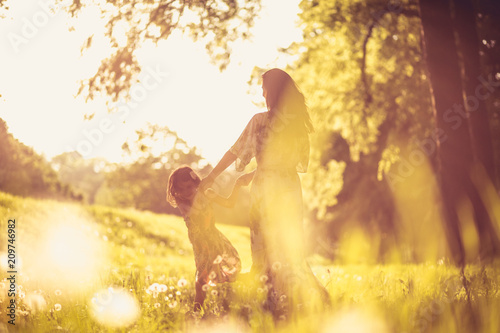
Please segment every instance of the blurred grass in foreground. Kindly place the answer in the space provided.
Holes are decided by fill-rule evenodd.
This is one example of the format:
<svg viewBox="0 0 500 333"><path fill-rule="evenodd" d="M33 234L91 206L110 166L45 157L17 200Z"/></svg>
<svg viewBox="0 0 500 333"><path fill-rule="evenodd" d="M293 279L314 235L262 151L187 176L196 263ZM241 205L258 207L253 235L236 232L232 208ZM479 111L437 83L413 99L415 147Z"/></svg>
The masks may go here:
<svg viewBox="0 0 500 333"><path fill-rule="evenodd" d="M0 331L39 332L147 332L170 331L207 332L460 332L500 332L500 278L498 266L468 266L463 274L455 267L444 262L406 265L332 265L319 256L311 256L310 262L315 273L328 290L332 299L331 310L311 316L299 315L276 322L260 307L266 295L265 278L251 285L243 281L210 288L202 317L191 312L194 295L194 261L184 222L178 217L124 209L79 205L22 198L0 193L0 250L2 269L0 288ZM17 292L16 327L7 323L6 304L11 299L7 296L6 265L6 234L8 218L16 218ZM240 253L244 271L249 269L251 262L248 228L219 225L220 229L233 243Z"/></svg>

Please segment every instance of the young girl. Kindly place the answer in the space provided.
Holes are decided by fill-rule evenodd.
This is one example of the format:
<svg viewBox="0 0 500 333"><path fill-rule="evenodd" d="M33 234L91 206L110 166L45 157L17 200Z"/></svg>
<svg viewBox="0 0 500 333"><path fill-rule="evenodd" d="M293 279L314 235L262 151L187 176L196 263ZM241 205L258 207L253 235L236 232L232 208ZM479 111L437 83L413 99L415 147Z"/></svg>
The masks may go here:
<svg viewBox="0 0 500 333"><path fill-rule="evenodd" d="M227 207L233 206L239 187L249 185L254 173L247 174L238 178L232 193L227 199L217 194L211 188L203 193L198 190L201 179L189 166L182 166L173 171L169 178L166 195L166 200L174 207L178 207L185 221L188 231L188 236L193 247L196 269L196 292L194 306L194 311L200 311L206 295L203 285L214 285L215 283L232 282L241 269L241 262L237 251L230 242L215 226L213 210L211 205L212 201Z"/></svg>

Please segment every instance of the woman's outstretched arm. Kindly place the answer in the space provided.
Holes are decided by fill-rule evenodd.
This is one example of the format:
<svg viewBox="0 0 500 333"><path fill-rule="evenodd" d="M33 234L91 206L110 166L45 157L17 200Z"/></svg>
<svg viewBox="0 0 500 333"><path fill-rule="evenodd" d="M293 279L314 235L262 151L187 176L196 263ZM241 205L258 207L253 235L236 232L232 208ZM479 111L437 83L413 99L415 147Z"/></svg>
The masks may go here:
<svg viewBox="0 0 500 333"><path fill-rule="evenodd" d="M231 152L227 151L222 158L214 168L209 174L209 175L202 180L200 184L201 189L204 190L208 187L212 185L215 179L226 169L235 161L237 156Z"/></svg>
<svg viewBox="0 0 500 333"><path fill-rule="evenodd" d="M238 194L241 187L249 185L253 178L255 173L255 170L251 172L243 175L242 175L237 179L234 187L232 192L230 196L226 198L216 193L213 189L209 188L205 191L205 195L214 202L224 207L230 208L234 206L237 200Z"/></svg>

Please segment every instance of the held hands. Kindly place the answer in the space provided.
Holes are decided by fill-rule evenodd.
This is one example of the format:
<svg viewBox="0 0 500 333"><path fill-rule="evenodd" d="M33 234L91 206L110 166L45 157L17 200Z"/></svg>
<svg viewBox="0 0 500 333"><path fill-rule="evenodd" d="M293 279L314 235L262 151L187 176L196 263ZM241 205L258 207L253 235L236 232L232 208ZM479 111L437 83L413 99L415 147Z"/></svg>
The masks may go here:
<svg viewBox="0 0 500 333"><path fill-rule="evenodd" d="M210 187L214 182L214 177L209 174L208 176L202 179L199 186L202 191L204 191Z"/></svg>
<svg viewBox="0 0 500 333"><path fill-rule="evenodd" d="M213 188L209 188L204 191L205 196L209 198L209 199L213 199L217 197L217 194Z"/></svg>

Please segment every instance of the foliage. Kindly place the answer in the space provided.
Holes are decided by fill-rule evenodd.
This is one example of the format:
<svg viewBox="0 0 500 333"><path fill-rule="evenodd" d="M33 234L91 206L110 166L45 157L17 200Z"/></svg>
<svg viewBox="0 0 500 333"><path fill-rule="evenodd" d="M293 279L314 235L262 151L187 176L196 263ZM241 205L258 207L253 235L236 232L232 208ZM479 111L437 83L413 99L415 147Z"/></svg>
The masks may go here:
<svg viewBox="0 0 500 333"><path fill-rule="evenodd" d="M57 174L43 157L39 155L30 147L23 144L13 137L8 131L6 122L0 118L0 190L17 195L39 197L55 197L63 199L81 199L72 191L71 187L61 182L58 178Z"/></svg>
<svg viewBox="0 0 500 333"><path fill-rule="evenodd" d="M74 0L68 10L72 15L76 15L85 7L96 6L100 9L102 17L107 21L106 28L106 34L113 49L113 54L108 58L103 60L95 75L82 83L79 93L83 93L87 99L92 99L97 94L101 93L110 97L117 102L122 95L127 96L134 79L141 70L141 66L138 62L135 53L145 42L150 41L156 43L169 37L176 31L186 34L194 40L203 42L206 46L207 51L214 61L223 70L228 64L230 59L231 45L236 39L249 37L249 30L260 7L260 0L185 1L181 0L162 1L112 0L97 0L90 2L82 2L78 0ZM86 43L86 47L90 47L92 43L92 35Z"/></svg>
<svg viewBox="0 0 500 333"><path fill-rule="evenodd" d="M174 132L167 127L161 127L157 125L148 125L147 128L136 131L137 137L124 143L122 148L130 163L117 165L106 173L105 181L96 194L96 203L113 206L124 207L134 207L138 209L177 214L177 210L170 206L165 199L166 187L169 175L176 168L182 165L188 165L202 173L206 172L203 163L203 159L197 151L196 147L191 147Z"/></svg>
<svg viewBox="0 0 500 333"><path fill-rule="evenodd" d="M127 209L58 203L54 201L27 199L0 193L0 228L6 230L6 216L23 216L17 230L23 237L18 239L18 247L26 252L43 240L43 230L55 231L58 221L53 218L55 213L65 212L71 217L61 221L66 225L75 220L93 234L93 246L99 245L103 250L91 260L105 259L105 266L83 286L77 279L67 286L61 284L71 268L61 271L49 286L41 283L43 274L50 274L46 268L51 258L36 253L32 258L25 254L24 272L16 281L18 287L16 328L18 332L84 331L89 332L135 332L182 331L295 332L366 331L373 332L497 332L500 328L498 317L500 276L498 266L467 266L464 273L444 261L417 265L341 265L314 257L309 258L314 272L330 293L332 305L330 309L308 317L302 314L293 319L283 318L275 323L261 305L265 291L264 278L250 285L244 278L232 284L210 287L204 310L199 316L191 312L194 295L194 261L185 226L180 218ZM124 328L112 328L96 320L93 304L110 298L109 290L125 289L138 303L140 314L134 322ZM244 270L250 267L249 234L248 229L234 226L218 226L240 252ZM37 276L29 271L32 260L43 262L42 269ZM0 329L10 329L3 306L0 310ZM1 291L0 298L3 302L8 300L6 291ZM108 298L101 297L100 290L106 290ZM0 288L6 287L6 279L0 283Z"/></svg>
<svg viewBox="0 0 500 333"><path fill-rule="evenodd" d="M103 158L85 159L77 152L66 152L52 158L50 162L52 166L57 172L61 181L66 184L71 185L74 190L81 195L83 202L91 204L95 202L96 193L104 182L104 172L111 167L110 163Z"/></svg>
<svg viewBox="0 0 500 333"><path fill-rule="evenodd" d="M306 96L316 130L312 140L310 171L304 179L306 202L313 211L313 219L321 221L320 228L327 228L330 238L338 240L344 227L349 228L357 224L371 232L395 235L394 222L396 210L387 173L399 159L399 152L409 146L414 147L418 141L430 134L433 124L426 70L422 54L420 36L420 23L416 1L411 0L394 2L376 0L366 1L302 1L300 18L303 30L303 41L290 46L287 52L300 54L299 60L288 68Z"/></svg>

